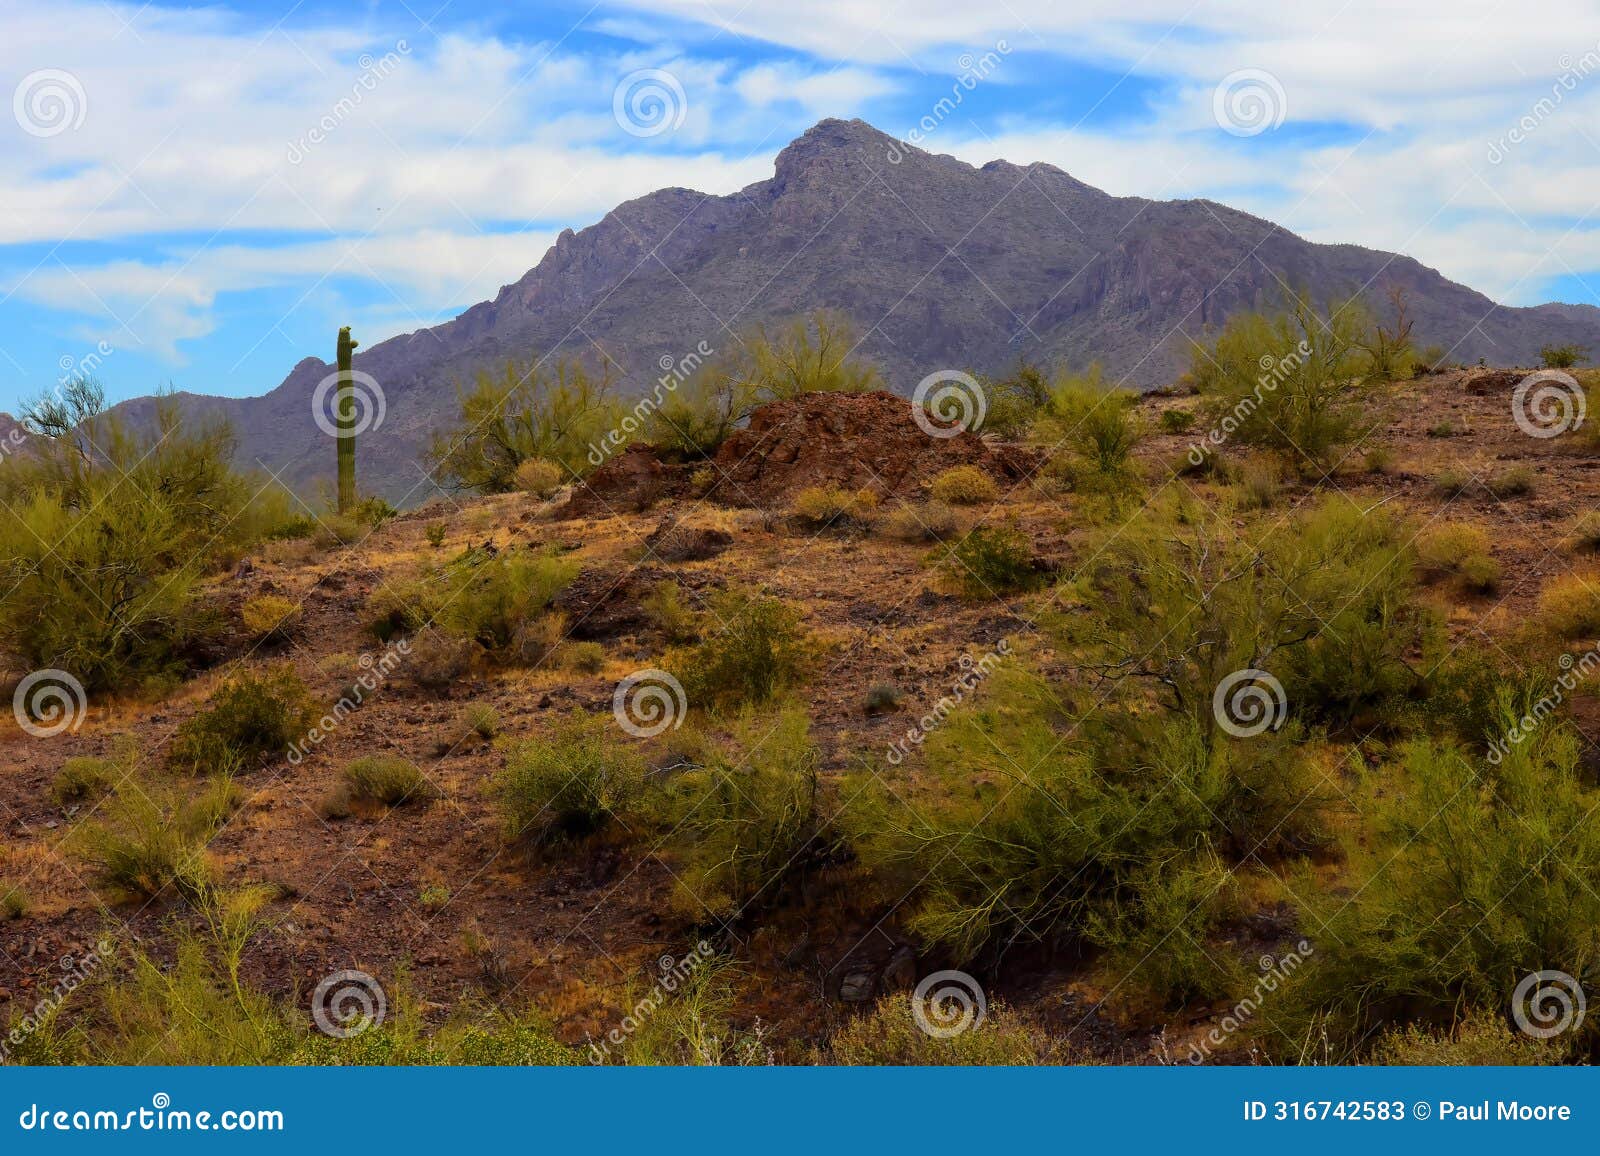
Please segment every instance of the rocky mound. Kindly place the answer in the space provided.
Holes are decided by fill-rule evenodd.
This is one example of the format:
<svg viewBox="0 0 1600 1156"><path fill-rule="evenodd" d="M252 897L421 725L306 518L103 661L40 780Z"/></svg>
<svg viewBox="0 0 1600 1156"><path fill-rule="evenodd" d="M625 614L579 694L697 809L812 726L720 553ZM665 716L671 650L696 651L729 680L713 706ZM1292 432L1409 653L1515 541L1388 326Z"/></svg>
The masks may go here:
<svg viewBox="0 0 1600 1156"><path fill-rule="evenodd" d="M938 473L964 463L977 466L1004 482L1024 478L1037 464L1036 454L1019 447L991 445L972 433L962 432L949 437L932 437L915 421L909 400L880 391L866 394L809 394L793 400L772 403L754 412L747 426L725 441L715 457L717 480L710 493L724 504L770 508L786 507L798 491L810 486L836 486L851 490L869 488L886 497L915 498Z"/></svg>
<svg viewBox="0 0 1600 1156"><path fill-rule="evenodd" d="M918 498L935 475L958 465L976 465L1003 483L1025 479L1039 464L1039 453L1019 446L992 444L972 433L962 432L935 438L917 424L909 400L881 390L863 394L816 393L763 406L721 446L713 461L715 481L704 495L722 504L775 510L787 508L800 490L815 486L836 486L853 491L869 487L883 497ZM650 447L637 442L596 470L573 494L562 513L571 518L646 509L656 499L679 496L688 488L690 467L662 462Z"/></svg>

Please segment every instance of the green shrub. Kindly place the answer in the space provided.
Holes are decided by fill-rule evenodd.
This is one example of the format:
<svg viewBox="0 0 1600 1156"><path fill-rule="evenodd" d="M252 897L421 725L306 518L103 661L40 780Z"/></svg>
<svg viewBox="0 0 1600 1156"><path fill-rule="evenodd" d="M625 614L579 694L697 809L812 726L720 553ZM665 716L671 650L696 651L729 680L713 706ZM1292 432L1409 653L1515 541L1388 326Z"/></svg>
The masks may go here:
<svg viewBox="0 0 1600 1156"><path fill-rule="evenodd" d="M248 600L240 607L240 617L248 636L257 640L288 638L298 627L302 618L301 606L289 599L274 595L261 595Z"/></svg>
<svg viewBox="0 0 1600 1156"><path fill-rule="evenodd" d="M524 366L513 361L497 376L486 371L479 374L475 386L459 396L459 418L455 427L436 433L428 457L439 476L456 485L483 493L508 493L518 488L518 471L524 462L536 459L559 465L565 476L582 476L591 469L590 446L606 441L607 433L621 422L622 408L613 398L610 376L594 377L578 362L562 362L547 370L538 362Z"/></svg>
<svg viewBox="0 0 1600 1156"><path fill-rule="evenodd" d="M670 833L662 845L677 878L677 905L689 918L735 920L758 906L776 903L785 884L826 856L828 837L817 807L817 752L810 740L804 711L792 707L781 710L775 721L746 715L736 727L731 743L713 748L702 765L686 768L668 783L659 821Z"/></svg>
<svg viewBox="0 0 1600 1156"><path fill-rule="evenodd" d="M1600 553L1600 511L1591 511L1580 514L1565 537L1564 544L1567 549L1575 553Z"/></svg>
<svg viewBox="0 0 1600 1156"><path fill-rule="evenodd" d="M1331 949L1318 952L1288 990L1263 1009L1269 1026L1295 1040L1323 1032L1333 1044L1333 1062L1347 1062L1376 1025L1416 1021L1442 1027L1470 1011L1503 1012L1522 977L1551 968L1577 977L1591 974L1600 946L1600 900L1588 882L1600 868L1600 830L1588 818L1600 799L1579 768L1579 743L1567 724L1551 719L1530 728L1522 721L1530 706L1504 687L1498 698L1497 742L1488 757L1470 756L1452 744L1420 739L1401 748L1396 764L1367 783L1360 806L1378 832L1366 848L1350 848L1355 871L1350 887L1322 894L1304 893L1305 925L1325 928ZM1578 1047L1594 1037L1590 1024L1569 1040Z"/></svg>
<svg viewBox="0 0 1600 1156"><path fill-rule="evenodd" d="M1469 1012L1450 1029L1433 1029L1412 1025L1396 1028L1384 1033L1374 1044L1370 1057L1371 1063L1386 1066L1471 1067L1528 1066L1563 1062L1567 1048L1558 1040L1540 1040L1509 1028L1503 1015L1485 1010Z"/></svg>
<svg viewBox="0 0 1600 1156"><path fill-rule="evenodd" d="M564 668L576 674L593 675L603 672L606 662L606 653L602 644L592 641L569 642L561 648L561 661Z"/></svg>
<svg viewBox="0 0 1600 1156"><path fill-rule="evenodd" d="M529 458L520 463L515 472L515 483L518 490L546 499L555 494L564 483L565 477L561 467L552 462L536 458Z"/></svg>
<svg viewBox="0 0 1600 1156"><path fill-rule="evenodd" d="M1534 492L1535 484L1533 472L1526 467L1516 467L1491 477L1484 485L1492 496L1498 499L1526 496Z"/></svg>
<svg viewBox="0 0 1600 1156"><path fill-rule="evenodd" d="M438 629L430 627L421 631L412 639L403 669L406 676L414 684L423 689L437 691L447 689L470 672L474 660L481 650L475 643L467 639L452 636Z"/></svg>
<svg viewBox="0 0 1600 1156"><path fill-rule="evenodd" d="M1143 432L1134 410L1137 399L1131 392L1110 387L1105 383L1099 366L1094 364L1085 375L1063 379L1054 388L1049 409L1051 422L1041 436L1066 447L1083 468L1074 470L1075 482L1097 490L1116 486L1127 474L1131 455Z"/></svg>
<svg viewBox="0 0 1600 1156"><path fill-rule="evenodd" d="M806 487L796 495L793 506L793 515L802 526L814 530L830 527L843 529L869 526L878 503L877 495L873 491L864 489L853 493L838 487Z"/></svg>
<svg viewBox="0 0 1600 1156"><path fill-rule="evenodd" d="M1552 579L1540 593L1537 606L1538 620L1552 635L1563 640L1600 637L1600 573L1562 575Z"/></svg>
<svg viewBox="0 0 1600 1156"><path fill-rule="evenodd" d="M31 909L32 903L26 892L0 878L0 923L24 918Z"/></svg>
<svg viewBox="0 0 1600 1156"><path fill-rule="evenodd" d="M679 678L691 706L706 706L765 702L780 691L801 681L812 654L801 627L799 612L781 600L755 592L735 589L721 593L711 600L710 623L702 641L692 649L668 657L667 667Z"/></svg>
<svg viewBox="0 0 1600 1156"><path fill-rule="evenodd" d="M1279 452L1309 472L1319 473L1334 463L1340 450L1376 423L1376 416L1366 412L1363 397L1376 377L1371 356L1363 346L1367 340L1365 311L1345 303L1321 313L1305 295L1293 297L1286 311L1270 317L1256 312L1232 315L1210 351L1196 345L1190 372L1202 397L1207 425L1231 430L1231 440Z"/></svg>
<svg viewBox="0 0 1600 1156"><path fill-rule="evenodd" d="M389 583L375 591L368 603L375 633L385 641L400 633L423 630L428 627L455 638L477 643L485 649L509 658L520 629L543 613L579 572L580 564L553 551L508 550L497 552L474 546L442 566L427 568L413 580Z"/></svg>
<svg viewBox="0 0 1600 1156"><path fill-rule="evenodd" d="M1241 508L1247 510L1268 509L1277 503L1281 491L1282 471L1280 463L1270 456L1253 456L1245 461L1241 467L1239 482L1239 503Z"/></svg>
<svg viewBox="0 0 1600 1156"><path fill-rule="evenodd" d="M292 744L302 738L314 722L315 708L305 686L291 668L281 667L258 676L245 671L216 690L208 706L179 726L169 752L170 763L198 772L232 769L241 763L282 756Z"/></svg>
<svg viewBox="0 0 1600 1156"><path fill-rule="evenodd" d="M424 530L425 539L430 548L437 549L442 547L446 539L447 529L443 522L434 522L427 525Z"/></svg>
<svg viewBox="0 0 1600 1156"><path fill-rule="evenodd" d="M692 609L683 603L681 589L678 584L669 580L657 584L642 602L642 607L652 623L669 643L685 643L695 641L699 636L697 616Z"/></svg>
<svg viewBox="0 0 1600 1156"><path fill-rule="evenodd" d="M576 714L556 722L549 737L517 744L508 751L505 766L494 781L508 839L544 845L590 837L615 819L626 821L634 815L644 790L646 766L637 748L622 736L610 716Z"/></svg>
<svg viewBox="0 0 1600 1156"><path fill-rule="evenodd" d="M975 466L963 465L943 471L934 478L930 486L930 495L933 501L947 505L972 505L997 501L1000 493L995 483L989 475Z"/></svg>
<svg viewBox="0 0 1600 1156"><path fill-rule="evenodd" d="M1184 409L1173 408L1162 411L1159 422L1162 432L1170 434L1179 434L1187 431L1194 426L1196 420L1194 412Z"/></svg>
<svg viewBox="0 0 1600 1156"><path fill-rule="evenodd" d="M95 801L107 793L115 784L122 773L116 761L106 758L81 756L66 759L53 781L51 792L54 800L62 806Z"/></svg>
<svg viewBox="0 0 1600 1156"><path fill-rule="evenodd" d="M1032 545L1026 534L1014 526L987 527L977 526L963 536L942 556L940 563L944 574L964 595L974 598L995 597L1031 589L1038 585L1041 576L1033 565Z"/></svg>
<svg viewBox="0 0 1600 1156"><path fill-rule="evenodd" d="M1540 351L1543 364L1546 368L1561 369L1571 368L1588 358L1589 348L1575 344L1545 345Z"/></svg>
<svg viewBox="0 0 1600 1156"><path fill-rule="evenodd" d="M1447 499L1454 499L1466 493L1475 483L1474 477L1467 471L1458 467L1450 467L1437 474L1434 480L1433 487L1436 496Z"/></svg>
<svg viewBox="0 0 1600 1156"><path fill-rule="evenodd" d="M204 847L242 802L242 793L227 774L211 778L196 794L190 794L182 784L124 782L101 808L99 818L73 832L84 858L98 869L105 883L115 889L133 896L156 896L170 886L193 897L209 877L203 858Z"/></svg>
<svg viewBox="0 0 1600 1156"><path fill-rule="evenodd" d="M498 712L488 704L470 704L463 710L460 721L463 728L483 739L490 740L496 737L500 730L501 722Z"/></svg>
<svg viewBox="0 0 1600 1156"><path fill-rule="evenodd" d="M352 798L371 801L393 807L436 798L439 793L416 766L408 759L390 756L369 756L355 760L346 767L343 776Z"/></svg>

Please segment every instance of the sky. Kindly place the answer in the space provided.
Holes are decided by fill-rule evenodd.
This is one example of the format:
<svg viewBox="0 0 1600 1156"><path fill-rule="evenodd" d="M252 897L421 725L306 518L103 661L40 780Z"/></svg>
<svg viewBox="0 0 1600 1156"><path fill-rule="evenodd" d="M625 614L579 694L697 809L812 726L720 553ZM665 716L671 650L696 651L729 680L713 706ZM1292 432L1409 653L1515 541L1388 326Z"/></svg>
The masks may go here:
<svg viewBox="0 0 1600 1156"><path fill-rule="evenodd" d="M248 2L211 6L0 0L0 80L13 94L11 118L0 117L0 410L12 411L74 373L93 372L114 400L167 388L237 396L266 392L306 355L331 359L337 326L351 324L365 345L446 320L532 268L562 229L591 225L619 202L670 185L723 194L768 177L777 151L822 117L860 117L895 137L970 161L1047 162L1115 195L1213 198L1275 221L1308 238L1403 252L1508 304L1600 301L1600 5L1592 1L1433 0L1262 5L1255 0L821 0L630 0L624 3Z"/></svg>

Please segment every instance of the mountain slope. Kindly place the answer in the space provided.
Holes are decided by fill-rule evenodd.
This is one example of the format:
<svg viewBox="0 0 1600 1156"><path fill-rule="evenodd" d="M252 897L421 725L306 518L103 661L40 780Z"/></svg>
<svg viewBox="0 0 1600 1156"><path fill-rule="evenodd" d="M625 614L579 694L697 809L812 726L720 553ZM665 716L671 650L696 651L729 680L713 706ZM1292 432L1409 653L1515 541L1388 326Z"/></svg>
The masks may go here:
<svg viewBox="0 0 1600 1156"><path fill-rule="evenodd" d="M658 377L658 359L681 358L702 343L724 350L753 324L829 307L850 314L866 337L859 352L881 364L892 387L904 394L934 369L999 371L1020 357L1084 365L1094 359L1132 386L1151 387L1169 382L1186 362L1188 339L1240 309L1274 304L1291 285L1309 287L1318 297L1406 287L1419 340L1446 346L1456 359L1525 365L1548 342L1600 343L1600 308L1564 305L1508 309L1409 258L1348 245L1316 245L1259 218L1206 201L1157 201L1109 196L1050 166L992 162L981 167L903 147L860 121L826 120L779 153L773 177L724 198L671 188L622 204L590 229L566 232L525 277L446 324L382 342L356 355L356 367L381 383L388 409L382 430L359 441L358 460L363 487L412 503L433 490L416 462L430 431L451 418L459 384L484 367L553 353L609 358L629 389L641 393ZM311 395L331 366L308 357L271 394L241 401L180 395L188 406L229 415L241 436L241 461L268 466L298 486L332 474L333 450L312 420ZM125 405L134 416L149 412L143 399Z"/></svg>

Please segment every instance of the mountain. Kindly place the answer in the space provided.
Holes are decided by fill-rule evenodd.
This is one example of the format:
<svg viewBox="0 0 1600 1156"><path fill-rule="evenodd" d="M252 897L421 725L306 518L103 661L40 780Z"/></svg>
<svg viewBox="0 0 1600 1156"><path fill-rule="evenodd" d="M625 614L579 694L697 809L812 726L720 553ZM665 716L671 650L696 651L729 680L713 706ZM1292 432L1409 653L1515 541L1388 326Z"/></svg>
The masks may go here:
<svg viewBox="0 0 1600 1156"><path fill-rule="evenodd" d="M431 431L452 419L458 383L468 383L479 369L553 353L610 359L631 392L644 393L659 376L658 360L683 358L703 342L720 351L751 325L828 307L849 314L866 336L859 352L881 365L892 388L906 394L928 373L948 367L998 372L1021 357L1082 366L1095 360L1135 387L1154 387L1171 381L1187 362L1188 336L1218 325L1237 310L1273 305L1290 286L1309 288L1319 297L1404 287L1421 343L1443 345L1458 359L1528 365L1545 343L1600 344L1600 309L1589 306L1504 307L1407 257L1348 245L1316 245L1260 218L1205 200L1161 201L1107 195L1048 165L993 161L980 167L907 147L860 121L823 120L779 153L772 178L722 198L673 187L624 203L583 232L566 231L527 275L445 324L381 342L356 354L355 367L380 383L388 407L381 433L357 441L362 487L411 503L433 492L417 461ZM332 474L333 449L313 421L311 396L332 367L308 356L268 395L246 400L177 395L190 410L227 415L240 435L240 461L268 466L301 487ZM150 413L149 399L120 407L136 419Z"/></svg>

